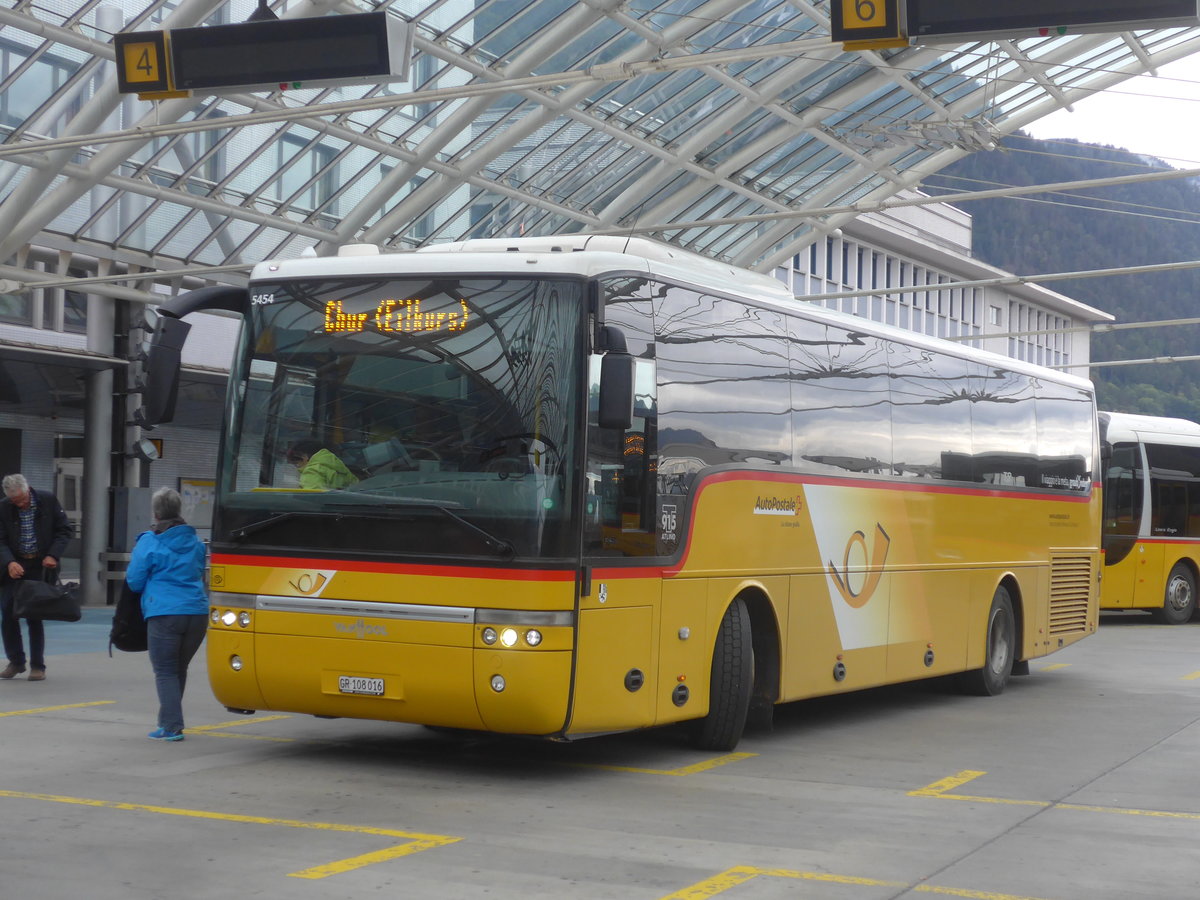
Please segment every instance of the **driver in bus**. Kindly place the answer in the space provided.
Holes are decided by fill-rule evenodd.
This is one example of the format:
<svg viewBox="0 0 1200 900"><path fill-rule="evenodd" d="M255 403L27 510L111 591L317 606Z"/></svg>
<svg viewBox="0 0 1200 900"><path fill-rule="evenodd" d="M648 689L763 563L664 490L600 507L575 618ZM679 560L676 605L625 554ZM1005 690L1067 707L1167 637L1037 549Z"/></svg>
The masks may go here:
<svg viewBox="0 0 1200 900"><path fill-rule="evenodd" d="M345 463L321 442L313 439L302 439L293 443L287 452L287 461L296 467L299 473L299 485L301 489L312 490L335 490L345 488L356 483L358 479L348 468Z"/></svg>

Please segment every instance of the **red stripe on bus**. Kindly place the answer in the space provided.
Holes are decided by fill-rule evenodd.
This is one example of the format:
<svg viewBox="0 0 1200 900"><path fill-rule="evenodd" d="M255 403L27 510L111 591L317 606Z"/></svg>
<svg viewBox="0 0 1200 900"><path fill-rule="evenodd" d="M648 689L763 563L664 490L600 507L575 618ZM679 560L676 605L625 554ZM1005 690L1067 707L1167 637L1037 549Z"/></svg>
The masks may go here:
<svg viewBox="0 0 1200 900"><path fill-rule="evenodd" d="M946 494L990 496L1000 498L1061 502L1090 503L1090 494L1070 494L994 488L936 484L928 480L879 480L851 477L739 471L714 474L704 479L696 492L697 497L708 484L743 480L822 485L851 486L883 490ZM1100 482L1092 482L1093 489L1100 489Z"/></svg>
<svg viewBox="0 0 1200 900"><path fill-rule="evenodd" d="M1160 537L1151 536L1143 538L1136 538L1134 543L1188 546L1193 546L1200 541L1200 537L1177 536L1173 537L1164 536ZM1118 537L1124 537L1121 535L1114 535Z"/></svg>
<svg viewBox="0 0 1200 900"><path fill-rule="evenodd" d="M218 552L212 556L212 565L241 565L274 568L309 568L334 569L340 572L360 572L395 575L418 575L516 581L573 582L576 576L575 569L507 569L491 567L473 567L449 565L386 563L352 560L342 560L301 557L246 556Z"/></svg>
<svg viewBox="0 0 1200 900"><path fill-rule="evenodd" d="M714 474L702 480L694 495L693 508L706 487L713 484L738 481L761 481L805 485L829 485L938 494L976 495L1004 498L1089 504L1093 495L1067 495L981 488L973 488L913 482L782 473L735 471ZM636 574L624 568L594 570L594 578L604 577L613 578L644 577L650 572L655 572L664 578L674 577L686 566L691 547L696 518L693 514L689 520L683 553L678 563L669 567L636 570ZM1100 482L1092 482L1093 491L1100 488Z"/></svg>

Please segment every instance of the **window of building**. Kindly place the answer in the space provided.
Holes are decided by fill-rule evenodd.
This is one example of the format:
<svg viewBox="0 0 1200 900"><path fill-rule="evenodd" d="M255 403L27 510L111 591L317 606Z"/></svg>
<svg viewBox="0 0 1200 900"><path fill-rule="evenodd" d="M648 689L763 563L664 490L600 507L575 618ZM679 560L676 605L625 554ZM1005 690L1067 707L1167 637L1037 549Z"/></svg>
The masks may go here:
<svg viewBox="0 0 1200 900"><path fill-rule="evenodd" d="M76 70L77 66L44 53L24 72L0 93L0 123L16 127L36 110L35 99L49 96L62 87ZM28 50L15 43L0 42L0 81L4 81L28 59ZM56 128L76 113L82 102L81 96L52 126Z"/></svg>
<svg viewBox="0 0 1200 900"><path fill-rule="evenodd" d="M412 81L415 91L431 90L437 87L436 80L440 62L438 58L429 53L422 52L416 54L412 61ZM413 104L410 108L415 120L420 120L431 114L438 104L432 102Z"/></svg>
<svg viewBox="0 0 1200 900"><path fill-rule="evenodd" d="M22 291L11 293L0 293L0 321L24 325L32 325L33 303L33 296L32 291Z"/></svg>
<svg viewBox="0 0 1200 900"><path fill-rule="evenodd" d="M277 163L281 173L277 182L278 197L281 201L292 198L292 205L311 210L322 208L331 198L336 188L334 169L331 165L336 154L333 148L319 144L313 144L301 137L285 134L280 139L278 146Z"/></svg>
<svg viewBox="0 0 1200 900"><path fill-rule="evenodd" d="M87 293L83 290L75 290L65 289L63 293L63 330L72 333L86 333L87 327ZM71 268L67 271L70 278L87 278L89 273L82 269Z"/></svg>

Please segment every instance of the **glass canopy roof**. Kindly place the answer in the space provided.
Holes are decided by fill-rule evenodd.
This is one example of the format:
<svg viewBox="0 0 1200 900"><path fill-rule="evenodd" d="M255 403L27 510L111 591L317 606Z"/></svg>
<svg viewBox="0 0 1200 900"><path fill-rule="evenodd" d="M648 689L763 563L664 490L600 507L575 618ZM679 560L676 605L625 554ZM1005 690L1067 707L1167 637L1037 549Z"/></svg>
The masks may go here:
<svg viewBox="0 0 1200 900"><path fill-rule="evenodd" d="M113 33L243 22L256 10L253 0L0 0L0 261L11 278L28 246L65 247L146 270L204 272L363 241L398 249L464 238L573 232L642 234L743 266L769 270L872 204L919 185L923 177L1056 109L1200 49L1200 29L1157 30L847 52L829 40L829 0L384 0L374 6L313 0L270 4L280 18L383 10L416 26L409 82L146 101L117 93Z"/></svg>

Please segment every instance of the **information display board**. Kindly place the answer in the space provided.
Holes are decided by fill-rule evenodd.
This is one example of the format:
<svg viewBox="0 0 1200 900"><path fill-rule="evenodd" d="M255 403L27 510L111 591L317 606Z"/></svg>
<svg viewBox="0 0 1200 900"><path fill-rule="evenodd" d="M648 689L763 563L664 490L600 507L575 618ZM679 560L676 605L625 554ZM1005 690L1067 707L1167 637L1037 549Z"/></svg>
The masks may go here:
<svg viewBox="0 0 1200 900"><path fill-rule="evenodd" d="M1015 37L1033 36L1042 33L1077 33L1195 26L1200 23L1200 9L1197 0L1055 0L1010 0L982 3L977 0L907 0L907 34L915 40L934 36L951 38L996 35Z"/></svg>
<svg viewBox="0 0 1200 900"><path fill-rule="evenodd" d="M383 12L271 20L150 32L126 32L114 36L120 93L159 94L166 92L203 92L273 90L407 79L412 50L413 30L411 24Z"/></svg>

